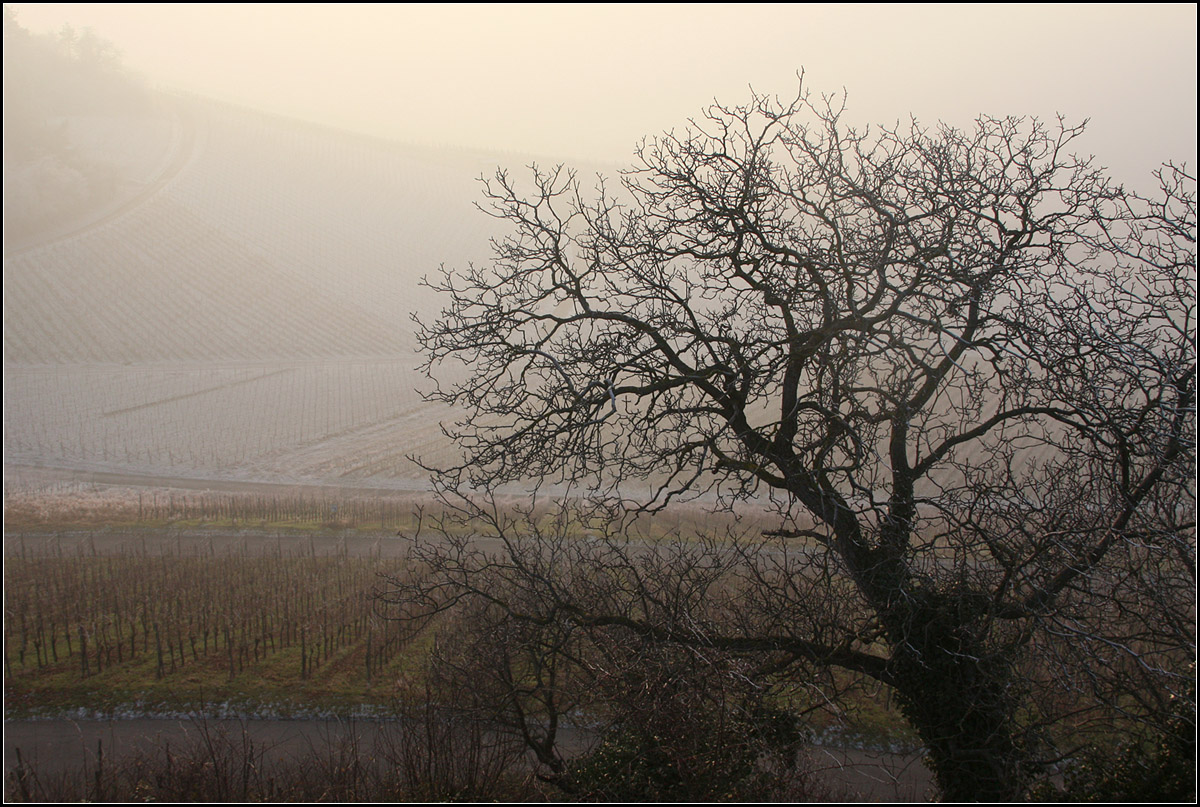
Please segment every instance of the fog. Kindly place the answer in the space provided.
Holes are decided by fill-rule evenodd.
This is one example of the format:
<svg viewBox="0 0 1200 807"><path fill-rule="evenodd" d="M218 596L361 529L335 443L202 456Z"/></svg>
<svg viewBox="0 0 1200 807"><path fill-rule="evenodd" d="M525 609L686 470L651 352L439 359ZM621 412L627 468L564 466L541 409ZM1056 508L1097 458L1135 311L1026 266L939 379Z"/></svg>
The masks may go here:
<svg viewBox="0 0 1200 807"><path fill-rule="evenodd" d="M654 528L686 539L670 557L653 545L585 539L553 550L575 571L623 557L611 580L658 580L685 594L609 590L582 572L598 602L655 601L668 620L644 633L697 637L696 625L764 626L783 643L746 642L807 677L777 702L798 705L829 682L880 700L839 711L826 735L839 741L842 717L861 714L874 739L896 702L928 720L922 737L942 737L952 723L980 730L977 759L1059 730L1008 693L1043 691L1006 678L1026 646L1054 652L1074 642L1091 596L1154 593L1138 607L1105 598L1115 631L1090 647L1105 670L1168 671L1194 609L1194 579L1168 566L1167 513L1191 491L1171 489L1195 410L1151 340L1163 322L1195 324L1195 266L1117 288L1120 271L1073 286L1049 269L1079 228L1058 222L1047 251L1029 223L1022 171L1054 146L1002 135L967 156L891 161L874 174L847 159L848 204L824 146L813 147L796 190L759 197L760 152L726 176L720 163L677 161L700 182L637 210L647 196L610 181L613 218L575 241L550 227L514 233L514 220L563 215L572 195L539 199L525 165L575 165L581 198L631 162L642 138L684 129L714 99L734 108L758 93L792 99L799 90L848 97L839 125L972 129L979 115L1091 123L1071 148L1095 156L1115 182L1154 195L1152 171L1168 160L1195 168L1196 5L792 5L54 4L5 3L4 92L3 442L6 561L6 704L20 714L94 715L92 699L127 715L175 706L312 710L316 702L434 705L419 724L474 761L423 680L425 636L381 611L377 566L316 563L322 542L344 562L437 539L435 483L492 481L502 515L602 482L627 502L671 503ZM1056 658L1031 658L1039 676L1117 693L1126 726L1124 683ZM735 698L763 719L748 734L793 736L767 687L746 698L723 683L713 703ZM782 548L761 555L685 536L753 534L765 512ZM897 688L923 664L921 647L938 650L919 696L955 691L949 719ZM988 646L981 637L1015 615L1068 632ZM907 789L867 794L877 801L923 793L930 778L913 754L887 757ZM510 168L516 190L486 215L479 179ZM495 646L437 617L452 658ZM871 687L809 671L825 645L831 662L876 678ZM108 732L87 794L41 801L105 800L100 769L114 770ZM805 503L836 539L805 530L807 515L779 520L780 503ZM687 668L752 680L721 658L738 639ZM479 459L463 456L496 428L522 435ZM1053 703L1074 725L1103 725L1056 690ZM1129 558L1140 565L1110 584L1086 576ZM71 754L81 735L74 720L58 727L53 744ZM1154 652L1108 661L1131 637ZM1089 314L1067 329L1059 295ZM1034 194L1038 205L1072 204L1069 192ZM1034 355L1062 343L1070 368ZM744 492L747 512L708 512ZM464 548L463 564L500 545L491 540ZM596 512L573 514L570 530L592 528ZM626 645L596 648L625 668ZM786 765L809 781L790 738ZM1162 348L1188 352L1177 324ZM1141 614L1163 615L1163 631L1142 629ZM1102 465L1110 427L1122 450ZM653 676L690 682L656 660ZM1155 379L1138 389L1137 368L1154 366ZM13 771L9 788L40 780ZM690 606L716 592L712 612Z"/></svg>
<svg viewBox="0 0 1200 807"><path fill-rule="evenodd" d="M797 70L805 69L808 85L818 92L849 91L851 119L867 124L915 117L967 127L978 113L1092 120L1083 148L1099 156L1121 182L1141 183L1164 158L1194 162L1196 105L1196 7L1192 4L1002 5L507 5L15 4L18 22L33 32L88 25L121 48L126 64L156 83L284 114L418 143L462 146L552 158L626 164L638 139L679 125L714 98L733 104L746 99L748 88L785 95L795 91Z"/></svg>
<svg viewBox="0 0 1200 807"><path fill-rule="evenodd" d="M440 266L486 260L499 223L475 210L480 175L537 161L611 172L629 163L640 139L683 126L708 103L742 104L751 91L793 96L801 70L812 93L848 93L847 121L857 125L917 120L969 128L978 113L1092 120L1087 135L1073 145L1096 155L1118 181L1146 189L1161 160L1195 162L1196 16L1195 6L704 6L160 5L16 3L4 6L20 30L5 47L4 446L6 469L14 465L164 478L423 487L429 478L409 455L435 460L451 451L438 427L446 412L420 398L423 377L411 313L432 322L446 302L420 282Z"/></svg>

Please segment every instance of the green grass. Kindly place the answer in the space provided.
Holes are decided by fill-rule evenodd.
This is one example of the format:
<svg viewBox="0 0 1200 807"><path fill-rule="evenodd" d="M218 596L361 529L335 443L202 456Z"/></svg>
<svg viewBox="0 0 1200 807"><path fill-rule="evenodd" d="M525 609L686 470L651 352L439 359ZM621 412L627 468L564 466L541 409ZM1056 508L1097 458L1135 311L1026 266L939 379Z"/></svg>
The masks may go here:
<svg viewBox="0 0 1200 807"><path fill-rule="evenodd" d="M367 681L364 662L365 645L361 643L340 649L318 665L307 678L300 677L300 647L291 647L271 654L230 675L227 658L211 657L189 662L159 678L154 654L140 655L83 678L77 658L39 668L14 669L14 674L6 677L5 704L9 718L82 711L106 714L143 704L146 711L191 711L213 704L231 703L243 705L246 711L265 710L285 715L316 712L346 715L365 707L387 708L395 695L396 679L412 665L403 654Z"/></svg>

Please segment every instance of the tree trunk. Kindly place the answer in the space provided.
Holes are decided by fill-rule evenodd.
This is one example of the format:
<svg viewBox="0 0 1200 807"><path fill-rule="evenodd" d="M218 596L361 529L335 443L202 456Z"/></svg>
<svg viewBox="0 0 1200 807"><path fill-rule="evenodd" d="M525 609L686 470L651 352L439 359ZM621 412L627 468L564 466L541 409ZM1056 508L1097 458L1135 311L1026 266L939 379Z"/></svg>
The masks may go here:
<svg viewBox="0 0 1200 807"><path fill-rule="evenodd" d="M928 760L944 800L1009 802L1023 798L1029 774L1021 744L1013 729L1019 683L1014 679L1009 657L985 649L970 639L971 620L962 618L970 596L954 594L915 596L901 614L890 615L903 620L902 641L893 641L892 670L902 710L928 748Z"/></svg>

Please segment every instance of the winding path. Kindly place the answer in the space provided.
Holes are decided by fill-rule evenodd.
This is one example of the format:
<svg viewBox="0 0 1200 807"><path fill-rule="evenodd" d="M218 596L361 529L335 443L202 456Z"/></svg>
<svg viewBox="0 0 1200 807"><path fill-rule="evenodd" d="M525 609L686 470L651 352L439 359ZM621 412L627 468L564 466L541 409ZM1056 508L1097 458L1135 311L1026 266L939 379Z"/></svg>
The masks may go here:
<svg viewBox="0 0 1200 807"><path fill-rule="evenodd" d="M80 236L122 217L148 201L166 187L192 160L195 155L198 128L196 118L185 106L183 100L167 96L166 101L171 107L170 113L172 117L171 138L155 178L132 193L120 193L110 202L87 211L69 221L43 231L34 236L14 242L5 241L3 258L10 259L58 241Z"/></svg>

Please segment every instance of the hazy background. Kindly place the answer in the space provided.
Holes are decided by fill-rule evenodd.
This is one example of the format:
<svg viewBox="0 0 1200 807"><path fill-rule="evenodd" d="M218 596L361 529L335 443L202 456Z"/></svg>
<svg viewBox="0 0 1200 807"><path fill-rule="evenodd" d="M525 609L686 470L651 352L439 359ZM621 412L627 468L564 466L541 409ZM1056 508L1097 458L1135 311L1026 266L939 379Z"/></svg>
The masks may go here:
<svg viewBox="0 0 1200 807"><path fill-rule="evenodd" d="M913 114L928 127L940 120L969 129L978 113L1093 121L1078 150L1096 155L1118 181L1153 194L1151 172L1163 159L1194 164L1196 121L1196 6L781 6L71 5L5 4L3 359L5 480L49 470L95 481L97 472L135 485L309 484L424 491L429 474L414 461L447 465L457 456L438 425L459 415L419 396L428 387L411 315L433 323L446 301L420 282L443 264L457 268L489 259L489 240L505 228L476 209L480 177L503 165L522 179L522 163L564 161L579 169L586 190L593 168L609 174L629 163L639 139L679 127L713 100L744 104L749 89L791 97L801 68L813 93L848 91L850 124L893 123ZM117 67L137 71L149 85L185 93L151 93Z"/></svg>
<svg viewBox="0 0 1200 807"><path fill-rule="evenodd" d="M748 87L781 95L793 92L800 67L814 91L849 90L851 121L888 122L911 115L967 127L977 113L1093 120L1083 148L1100 156L1120 181L1141 184L1162 159L1194 161L1196 149L1196 5L1147 5L636 5L496 5L14 4L18 22L33 33L87 25L122 49L125 64L155 83L271 111L419 143L492 149L559 159L625 164L639 138L679 126L715 97L729 104L745 100Z"/></svg>

